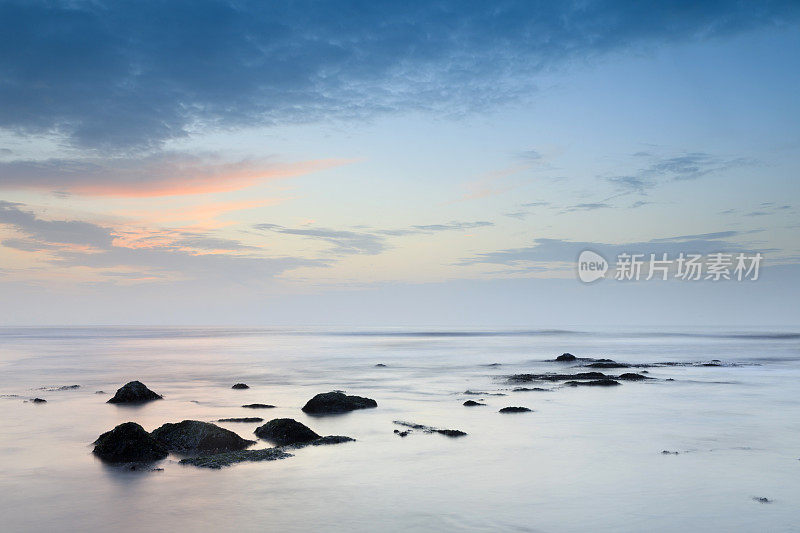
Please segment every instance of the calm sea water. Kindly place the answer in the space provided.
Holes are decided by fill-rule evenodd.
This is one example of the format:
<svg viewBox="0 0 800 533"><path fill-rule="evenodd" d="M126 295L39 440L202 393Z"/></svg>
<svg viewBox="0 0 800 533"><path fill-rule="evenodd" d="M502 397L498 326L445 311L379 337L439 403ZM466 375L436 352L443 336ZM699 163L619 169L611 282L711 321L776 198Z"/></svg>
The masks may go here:
<svg viewBox="0 0 800 533"><path fill-rule="evenodd" d="M0 514L2 531L545 531L797 531L800 518L800 335L790 330L754 330L576 331L266 329L192 328L0 328ZM92 456L90 443L101 433L129 420L150 429L183 419L212 420L235 416L292 417L322 434L349 435L358 442L297 450L294 457L282 461L240 464L218 471L180 465L172 456L161 463L162 471L129 471L103 464ZM548 392L512 392L501 376L513 373L564 370L545 361L565 351L584 357L607 357L630 363L719 360L743 364L729 367L673 367L648 369L657 382L624 384L614 388L570 388L546 384ZM314 394L336 389L377 399L379 408L323 418L306 416L299 408ZM119 386L137 378L166 398L140 407L122 407L104 403ZM403 439L393 433L395 419L466 431L470 435L457 439L416 432ZM465 389L507 394L482 396L490 407L463 408ZM250 439L257 424L220 424ZM511 405L528 406L533 413L501 415L497 409ZM255 412L239 406L255 402L275 404L277 409ZM250 390L231 390L236 381L250 384ZM75 384L79 390L38 390ZM23 401L38 396L48 401L40 405Z"/></svg>

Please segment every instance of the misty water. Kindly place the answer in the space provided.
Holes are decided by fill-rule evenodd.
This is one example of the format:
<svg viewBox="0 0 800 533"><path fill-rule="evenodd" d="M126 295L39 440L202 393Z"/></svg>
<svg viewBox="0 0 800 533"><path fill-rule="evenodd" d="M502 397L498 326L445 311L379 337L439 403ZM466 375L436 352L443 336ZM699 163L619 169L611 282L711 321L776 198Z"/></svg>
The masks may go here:
<svg viewBox="0 0 800 533"><path fill-rule="evenodd" d="M346 329L113 328L5 328L0 331L0 515L4 531L492 531L796 531L800 515L800 335L788 330L724 329L606 330ZM125 421L136 421L149 431L166 422L250 416L297 419L320 434L351 435L357 442L299 449L286 460L238 464L217 471L179 464L174 455L155 465L164 471L134 471L102 463L90 453L96 436ZM725 367L677 366L648 368L650 382L626 382L616 387L569 387L554 383L530 383L548 391L514 392L504 377L513 373L584 371L571 365L545 362L564 352L631 363L723 361ZM379 408L326 417L307 416L300 409L312 395L336 389L376 399ZM166 399L132 407L105 403L122 384L138 378ZM462 439L418 432L398 438L393 419L468 432ZM248 439L259 424L219 423ZM517 414L497 413L504 406L527 406L534 412ZM255 411L239 407L249 403L275 404L276 409ZM487 407L462 407L464 400L482 398ZM248 383L250 390L231 390L236 382ZM48 400L44 405L26 402L35 396ZM476 397L463 394L466 390L490 392ZM77 384L75 390L41 390ZM628 370L600 370L613 375Z"/></svg>

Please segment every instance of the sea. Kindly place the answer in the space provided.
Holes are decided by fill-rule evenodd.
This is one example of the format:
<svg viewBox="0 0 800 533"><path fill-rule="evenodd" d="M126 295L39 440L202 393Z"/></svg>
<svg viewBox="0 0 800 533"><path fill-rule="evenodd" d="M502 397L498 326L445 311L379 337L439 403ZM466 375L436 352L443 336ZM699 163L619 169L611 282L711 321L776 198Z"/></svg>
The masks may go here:
<svg viewBox="0 0 800 533"><path fill-rule="evenodd" d="M799 531L800 523L800 336L797 328L572 328L439 328L27 327L0 327L0 531L169 531L382 532L405 531L534 532L598 532ZM356 442L301 448L282 461L241 463L217 470L182 464L173 455L147 469L103 463L92 454L92 441L121 422L134 421L150 431L167 422L251 416L297 419L321 435L347 435ZM564 352L648 367L599 370L608 374L645 371L651 379L608 387L572 387L560 382L511 383L507 376L523 373L583 372L582 362L557 363L552 360ZM330 416L309 416L300 409L312 396L332 389L375 399L379 407ZM165 399L135 406L106 404L118 388L131 380L140 380ZM416 430L401 438L396 420L468 433L458 438ZM251 440L259 423L217 423ZM505 414L498 411L505 406L528 407L530 412ZM276 408L257 411L240 407L252 403L273 404ZM487 405L463 407L469 398ZM237 391L231 385L242 382L251 388ZM545 390L513 391L520 386ZM262 440L254 448L271 446Z"/></svg>

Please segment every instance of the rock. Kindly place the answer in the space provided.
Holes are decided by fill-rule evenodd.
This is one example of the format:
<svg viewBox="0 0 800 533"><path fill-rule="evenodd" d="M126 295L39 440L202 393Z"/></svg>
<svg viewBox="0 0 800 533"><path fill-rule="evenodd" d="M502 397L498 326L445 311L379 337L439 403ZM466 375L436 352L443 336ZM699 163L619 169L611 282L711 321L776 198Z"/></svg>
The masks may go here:
<svg viewBox="0 0 800 533"><path fill-rule="evenodd" d="M679 455L679 452L676 451L662 450L661 454L664 455Z"/></svg>
<svg viewBox="0 0 800 533"><path fill-rule="evenodd" d="M477 391L467 390L460 394L468 395L485 396L506 396L506 394L502 393L493 393L481 391Z"/></svg>
<svg viewBox="0 0 800 533"><path fill-rule="evenodd" d="M752 499L757 502L767 504L772 502L773 501L768 498L764 497L753 497Z"/></svg>
<svg viewBox="0 0 800 533"><path fill-rule="evenodd" d="M307 445L316 446L338 444L348 442L353 442L356 440L348 436L335 435L328 435L330 436L325 436L307 443L298 443L301 445Z"/></svg>
<svg viewBox="0 0 800 533"><path fill-rule="evenodd" d="M563 354L559 356L554 360L557 362L572 362L577 360L577 357L572 354L568 353L563 353Z"/></svg>
<svg viewBox="0 0 800 533"><path fill-rule="evenodd" d="M490 363L492 364L487 364L483 366L492 367L498 367L503 365L500 363Z"/></svg>
<svg viewBox="0 0 800 533"><path fill-rule="evenodd" d="M556 381L579 380L593 380L610 378L610 377L600 372L581 372L573 374L557 374L553 373L537 374L516 374L508 377L508 381L511 383L518 383L536 381Z"/></svg>
<svg viewBox="0 0 800 533"><path fill-rule="evenodd" d="M244 408L259 409L263 409L274 408L275 406L273 405L257 403L252 403L254 404L248 404L240 406Z"/></svg>
<svg viewBox="0 0 800 533"><path fill-rule="evenodd" d="M378 407L375 400L363 397L347 395L341 392L331 392L318 394L308 401L302 409L303 412L315 414L341 413L361 409Z"/></svg>
<svg viewBox="0 0 800 533"><path fill-rule="evenodd" d="M148 388L142 383L138 381L132 381L119 388L114 397L107 401L107 403L117 404L122 403L142 403L154 400L159 400L163 397Z"/></svg>
<svg viewBox="0 0 800 533"><path fill-rule="evenodd" d="M293 419L287 418L274 419L259 427L255 430L255 434L260 438L267 440L279 446L283 446L293 444L312 441L322 437L303 424Z"/></svg>
<svg viewBox="0 0 800 533"><path fill-rule="evenodd" d="M401 437L406 437L412 431L408 430L402 431L398 430L394 430L394 433Z"/></svg>
<svg viewBox="0 0 800 533"><path fill-rule="evenodd" d="M549 391L549 389L542 388L538 387L529 388L525 387L518 387L513 389L513 392L517 392L538 391Z"/></svg>
<svg viewBox="0 0 800 533"><path fill-rule="evenodd" d="M235 433L211 423L192 420L185 420L178 423L166 423L152 432L152 436L162 445L170 451L185 453L212 452L225 452L245 449L256 442L244 439Z"/></svg>
<svg viewBox="0 0 800 533"><path fill-rule="evenodd" d="M32 398L31 402L37 404L46 403L48 402L44 399L36 397L38 398Z"/></svg>
<svg viewBox="0 0 800 533"><path fill-rule="evenodd" d="M162 459L168 455L167 449L157 441L138 424L130 421L117 426L112 430L102 434L94 443L93 453L101 459L110 462L133 462L154 461Z"/></svg>
<svg viewBox="0 0 800 533"><path fill-rule="evenodd" d="M393 423L399 425L422 431L426 433L436 433L451 437L458 437L465 436L468 434L460 430L446 429L441 429L424 425L395 420ZM410 431L406 431L397 433L402 436L406 436ZM406 433L406 435L402 435L401 433Z"/></svg>
<svg viewBox="0 0 800 533"><path fill-rule="evenodd" d="M263 422L264 418L254 417L245 417L241 418L225 418L216 420L219 422L235 422L250 423L254 423Z"/></svg>
<svg viewBox="0 0 800 533"><path fill-rule="evenodd" d="M267 448L265 449L235 451L182 459L180 463L206 468L218 469L238 463L243 462L270 461L288 458L294 456L278 448Z"/></svg>
<svg viewBox="0 0 800 533"><path fill-rule="evenodd" d="M532 410L528 408L524 407L516 406L512 406L508 407L505 407L499 410L500 413L514 413L531 412Z"/></svg>
<svg viewBox="0 0 800 533"><path fill-rule="evenodd" d="M587 381L567 381L564 385L573 386L616 386L621 384L619 382L612 379L606 378L607 379L602 379Z"/></svg>
<svg viewBox="0 0 800 533"><path fill-rule="evenodd" d="M463 406L471 407L474 406L484 406L487 404L477 402L472 400L468 400L463 403Z"/></svg>
<svg viewBox="0 0 800 533"><path fill-rule="evenodd" d="M61 391L76 390L80 388L80 385L63 385L65 386L49 387L42 387L37 390L39 390L51 392L56 391Z"/></svg>
<svg viewBox="0 0 800 533"><path fill-rule="evenodd" d="M611 361L606 362L599 362L591 363L584 366L591 368L604 368L608 369L615 368L628 368L632 365Z"/></svg>
<svg viewBox="0 0 800 533"><path fill-rule="evenodd" d="M635 373L624 373L617 377L616 379L628 381L639 381L650 380L655 379Z"/></svg>
<svg viewBox="0 0 800 533"><path fill-rule="evenodd" d="M96 393L94 394L106 394L105 391L99 390L94 392Z"/></svg>
<svg viewBox="0 0 800 533"><path fill-rule="evenodd" d="M388 366L385 364L379 363L375 365L373 365L377 368L384 368Z"/></svg>
<svg viewBox="0 0 800 533"><path fill-rule="evenodd" d="M240 390L244 389L248 389L250 388L247 384L241 383L237 383L232 386L232 389Z"/></svg>

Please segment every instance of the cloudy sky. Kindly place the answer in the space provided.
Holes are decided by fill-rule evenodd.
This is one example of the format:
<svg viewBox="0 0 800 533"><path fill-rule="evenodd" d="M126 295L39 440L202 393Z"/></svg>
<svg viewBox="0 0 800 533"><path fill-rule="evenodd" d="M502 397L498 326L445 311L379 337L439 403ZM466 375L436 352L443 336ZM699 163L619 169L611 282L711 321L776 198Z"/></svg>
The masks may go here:
<svg viewBox="0 0 800 533"><path fill-rule="evenodd" d="M800 323L800 8L796 2L475 2L332 2L0 0L0 324L210 324L493 325L648 324L795 325ZM605 279L590 285L577 281L575 259L586 248L612 259L617 253L763 252L761 277L753 282L620 281Z"/></svg>

